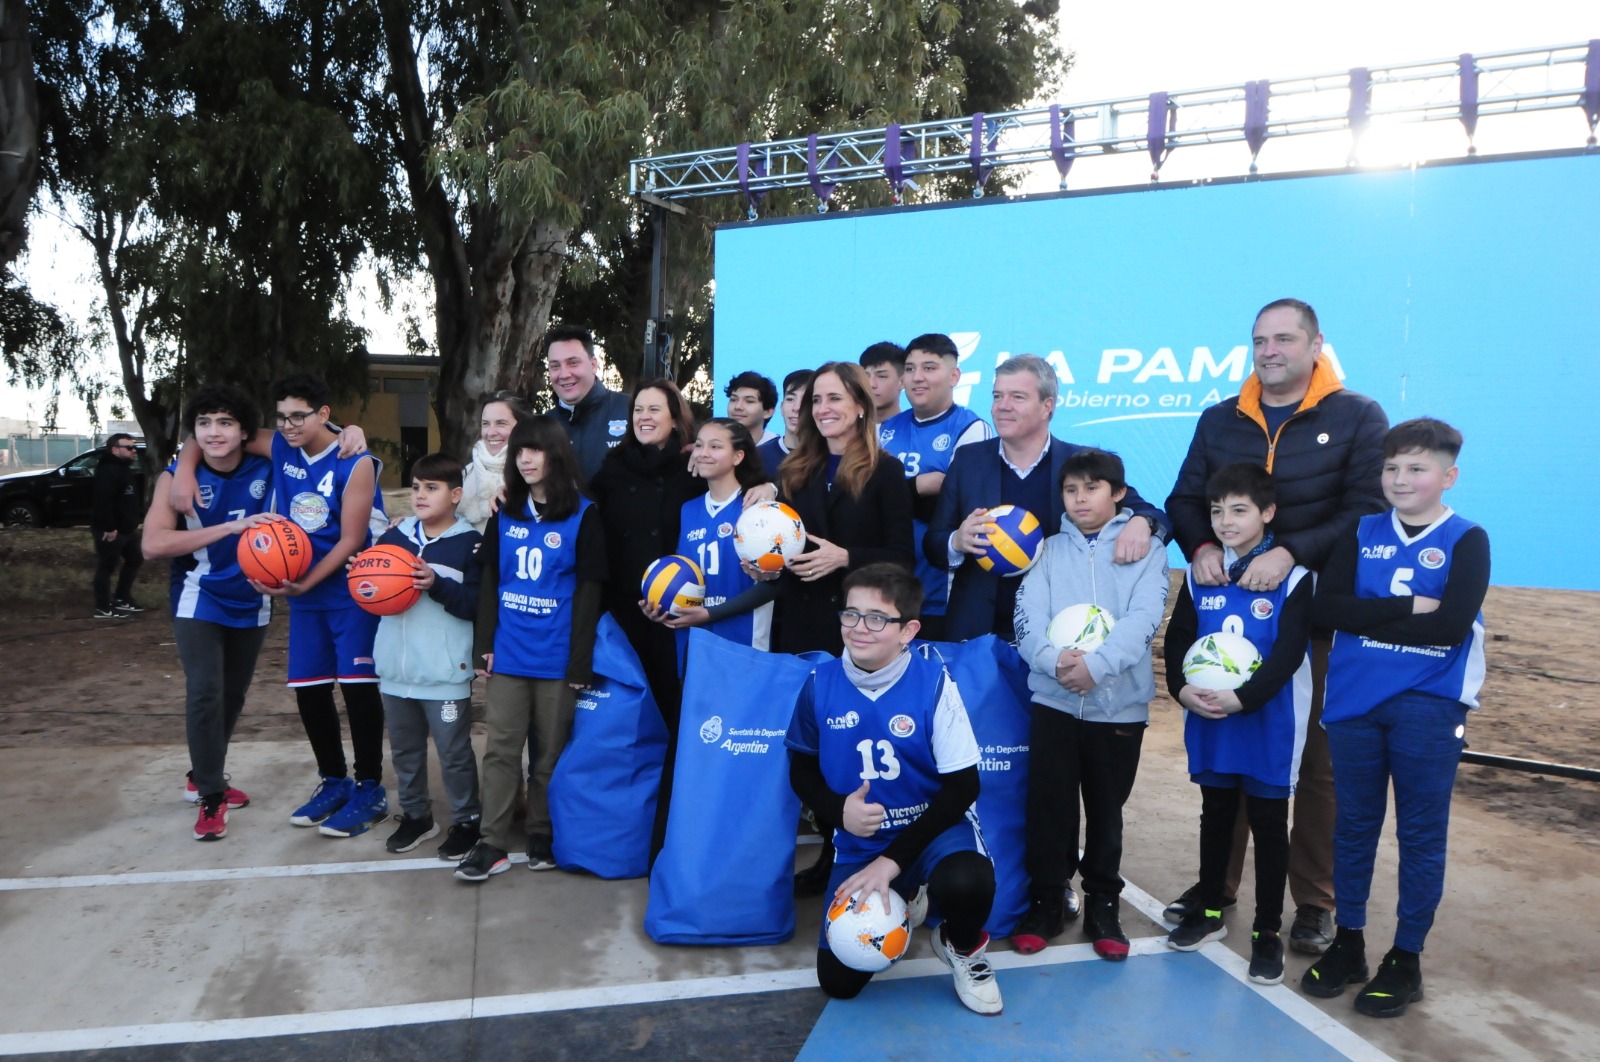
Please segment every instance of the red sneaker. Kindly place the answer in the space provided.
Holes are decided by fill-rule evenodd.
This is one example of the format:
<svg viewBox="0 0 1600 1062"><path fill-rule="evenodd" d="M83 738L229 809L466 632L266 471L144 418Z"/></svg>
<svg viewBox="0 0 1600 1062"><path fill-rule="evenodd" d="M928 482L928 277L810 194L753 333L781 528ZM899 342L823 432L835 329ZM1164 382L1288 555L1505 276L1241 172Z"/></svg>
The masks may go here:
<svg viewBox="0 0 1600 1062"><path fill-rule="evenodd" d="M227 835L228 806L225 801L216 801L215 803L203 802L200 806L199 816L194 829L195 840L210 841L220 840Z"/></svg>
<svg viewBox="0 0 1600 1062"><path fill-rule="evenodd" d="M242 791L230 786L225 789L225 796L228 807L236 809L247 806L250 802L249 796ZM199 803L201 796L193 781L191 775L186 782L184 793L184 799L190 803Z"/></svg>

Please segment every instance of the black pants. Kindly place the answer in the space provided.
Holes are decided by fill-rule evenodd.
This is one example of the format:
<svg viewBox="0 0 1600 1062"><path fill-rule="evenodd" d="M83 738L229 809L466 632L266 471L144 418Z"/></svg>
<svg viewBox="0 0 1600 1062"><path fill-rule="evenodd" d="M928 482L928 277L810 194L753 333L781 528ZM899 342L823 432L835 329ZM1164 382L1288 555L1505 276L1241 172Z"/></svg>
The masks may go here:
<svg viewBox="0 0 1600 1062"><path fill-rule="evenodd" d="M1225 894L1227 873L1234 840L1234 824L1239 812L1239 802L1244 801L1255 845L1256 899L1255 930L1276 932L1281 929L1283 903L1289 863L1288 800L1246 796L1241 789L1201 786L1202 799L1199 898L1206 907L1219 910Z"/></svg>
<svg viewBox="0 0 1600 1062"><path fill-rule="evenodd" d="M253 678L257 658L268 629L264 626L237 628L200 620L173 618L176 647L186 675L185 720L193 783L201 797L223 793L226 788L224 772L227 748Z"/></svg>
<svg viewBox="0 0 1600 1062"><path fill-rule="evenodd" d="M354 775L357 781L381 781L385 722L381 696L377 683L350 683L340 685L350 725L352 747L354 755ZM326 777L344 778L348 772L342 741L340 722L333 696L333 683L296 688L295 693L302 722L316 759L318 773Z"/></svg>
<svg viewBox="0 0 1600 1062"><path fill-rule="evenodd" d="M103 532L96 531L93 535L97 561L92 583L96 607L102 610L109 610L114 600L130 600L133 583L144 560L138 531L120 532L114 541L108 542L101 537ZM111 578L121 561L121 573L118 577L114 598L111 589Z"/></svg>
<svg viewBox="0 0 1600 1062"><path fill-rule="evenodd" d="M1145 724L1084 722L1061 711L1036 703L1032 705L1026 823L1026 865L1036 896L1058 895L1081 870L1083 891L1090 895L1117 896L1124 884L1119 871L1123 842L1123 809L1136 777ZM1081 861L1078 852L1081 798L1085 837Z"/></svg>

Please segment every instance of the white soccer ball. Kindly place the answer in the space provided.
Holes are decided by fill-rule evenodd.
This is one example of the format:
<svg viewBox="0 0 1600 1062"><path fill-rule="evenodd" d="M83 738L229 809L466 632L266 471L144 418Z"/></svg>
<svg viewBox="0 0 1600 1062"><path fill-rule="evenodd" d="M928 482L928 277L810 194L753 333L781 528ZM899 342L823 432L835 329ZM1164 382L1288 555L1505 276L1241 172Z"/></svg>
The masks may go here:
<svg viewBox="0 0 1600 1062"><path fill-rule="evenodd" d="M765 572L781 571L789 560L803 552L807 541L804 525L798 513L788 505L777 502L766 502L748 506L740 515L735 525L734 548L739 557Z"/></svg>
<svg viewBox="0 0 1600 1062"><path fill-rule="evenodd" d="M1051 620L1046 630L1046 638L1057 650L1072 649L1090 652L1101 646L1115 624L1115 618L1107 611L1091 604L1077 604L1063 609Z"/></svg>
<svg viewBox="0 0 1600 1062"><path fill-rule="evenodd" d="M1221 631L1200 637L1186 652L1183 661L1183 672L1186 682L1196 688L1215 691L1236 689L1243 685L1261 665L1262 657L1254 645L1242 635L1226 631Z"/></svg>
<svg viewBox="0 0 1600 1062"><path fill-rule="evenodd" d="M862 972L877 973L886 969L905 954L909 946L911 934L906 904L902 897L891 889L888 893L888 909L884 907L879 894L857 892L832 902L827 913L827 940L834 955L846 966Z"/></svg>

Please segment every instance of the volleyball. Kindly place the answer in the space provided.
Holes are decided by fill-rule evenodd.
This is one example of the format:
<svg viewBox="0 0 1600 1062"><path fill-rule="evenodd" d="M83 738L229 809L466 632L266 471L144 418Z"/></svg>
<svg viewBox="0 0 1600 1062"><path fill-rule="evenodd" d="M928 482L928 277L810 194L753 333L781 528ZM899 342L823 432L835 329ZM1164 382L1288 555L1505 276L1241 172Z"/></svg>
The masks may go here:
<svg viewBox="0 0 1600 1062"><path fill-rule="evenodd" d="M1186 652L1183 661L1183 673L1187 683L1200 689L1211 690L1234 690L1242 686L1261 665L1262 657L1254 645L1241 635L1227 631L1220 631L1200 637Z"/></svg>
<svg viewBox="0 0 1600 1062"><path fill-rule="evenodd" d="M408 610L420 599L421 593L413 584L415 555L399 545L385 544L374 546L355 555L350 562L347 572L347 586L352 599L365 611L378 616L394 615Z"/></svg>
<svg viewBox="0 0 1600 1062"><path fill-rule="evenodd" d="M741 514L735 525L734 548L739 557L765 572L780 571L789 560L802 552L806 543L806 533L802 520L796 511L784 503L767 502L748 506Z"/></svg>
<svg viewBox="0 0 1600 1062"><path fill-rule="evenodd" d="M1003 504L990 509L986 515L988 544L984 552L977 556L977 563L984 569L1005 577L1019 576L1035 564L1042 551L1044 537L1042 525L1032 513L1015 505Z"/></svg>
<svg viewBox="0 0 1600 1062"><path fill-rule="evenodd" d="M653 562L645 571L642 582L643 599L654 609L664 610L673 615L680 615L684 609L702 604L705 596L704 576L699 566L692 559L679 555L670 555Z"/></svg>
<svg viewBox="0 0 1600 1062"><path fill-rule="evenodd" d="M1115 619L1109 612L1091 604L1076 604L1061 610L1050 622L1046 630L1046 637L1050 644L1058 649L1075 649L1090 652L1101 646L1115 624Z"/></svg>
<svg viewBox="0 0 1600 1062"><path fill-rule="evenodd" d="M237 552L240 569L247 578L273 588L300 579L309 571L312 561L310 542L306 532L289 520L272 520L248 529L240 535Z"/></svg>
<svg viewBox="0 0 1600 1062"><path fill-rule="evenodd" d="M836 898L827 910L827 939L834 956L851 969L871 973L884 971L908 951L911 934L906 902L890 888L886 910L880 894L855 892L846 898Z"/></svg>

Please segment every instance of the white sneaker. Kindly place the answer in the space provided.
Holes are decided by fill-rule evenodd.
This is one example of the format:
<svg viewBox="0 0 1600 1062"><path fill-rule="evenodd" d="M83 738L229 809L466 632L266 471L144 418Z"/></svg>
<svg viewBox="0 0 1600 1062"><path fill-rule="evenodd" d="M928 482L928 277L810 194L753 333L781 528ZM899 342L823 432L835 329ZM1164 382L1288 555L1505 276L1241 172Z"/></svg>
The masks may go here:
<svg viewBox="0 0 1600 1062"><path fill-rule="evenodd" d="M1003 1004L992 966L986 959L986 949L990 939L987 932L976 950L969 955L961 955L946 941L943 926L933 932L933 945L935 953L952 971L956 992L964 1006L978 1014L993 1015L1001 1013Z"/></svg>
<svg viewBox="0 0 1600 1062"><path fill-rule="evenodd" d="M907 902L907 921L909 930L914 930L923 925L926 919L929 905L927 887L925 883L919 887L917 893Z"/></svg>

